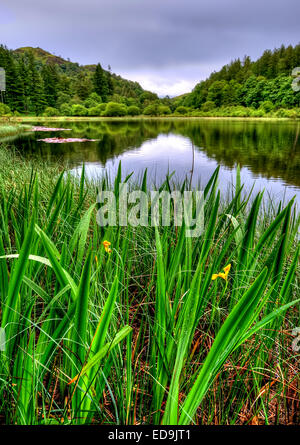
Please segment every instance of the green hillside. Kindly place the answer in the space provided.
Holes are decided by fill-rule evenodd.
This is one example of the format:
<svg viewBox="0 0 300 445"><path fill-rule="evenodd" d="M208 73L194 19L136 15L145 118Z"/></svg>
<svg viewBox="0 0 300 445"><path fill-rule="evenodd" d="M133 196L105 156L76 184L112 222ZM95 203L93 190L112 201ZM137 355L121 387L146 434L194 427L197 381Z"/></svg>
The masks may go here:
<svg viewBox="0 0 300 445"><path fill-rule="evenodd" d="M42 63L49 64L54 63L62 67L63 70L65 66L77 65L79 68L79 65L66 60L59 56L57 56L46 51L41 48L37 47L36 48L30 47L22 47L13 51L14 55L24 56L26 53L31 52L33 53L36 60Z"/></svg>
<svg viewBox="0 0 300 445"><path fill-rule="evenodd" d="M246 55L243 60L237 59L222 67L220 71L212 73L209 78L197 84L192 92L186 96L175 98L174 101L177 106L182 106L207 113L217 109L229 107L248 107L255 110L259 110L257 114L271 111L275 109L285 108L289 109L300 106L300 92L296 93L292 88L292 73L295 68L300 66L300 43L294 47L292 46L285 47L283 44L280 48L272 50L266 50L258 60L253 61Z"/></svg>
<svg viewBox="0 0 300 445"><path fill-rule="evenodd" d="M300 65L300 44L295 46L281 47L272 51L267 49L258 60L253 61L246 55L243 60L237 59L226 65L219 72L213 72L206 80L199 82L191 93L187 93L172 99L168 97L161 99L154 93L144 90L139 83L128 80L112 72L110 67L103 69L101 64L81 65L46 51L40 48L24 47L12 51L0 45L0 67L5 67L7 79L7 89L5 97L5 105L0 104L0 115L15 114L55 116L136 116L140 115L155 116L173 115L177 116L232 117L277 117L298 118L300 114L300 92L292 88L293 70Z"/></svg>
<svg viewBox="0 0 300 445"><path fill-rule="evenodd" d="M83 114L84 108L88 109L102 106L103 112L103 103L113 102L128 107L137 107L136 113L140 113L140 108L146 106L152 101L158 99L156 94L145 91L139 83L124 79L120 76L111 72L110 68L106 70L102 68L100 63L93 65L80 65L50 53L40 48L24 47L12 51L0 45L0 66L5 67L7 79L7 88L5 101L8 107L14 112L30 114L42 114L49 107L53 109L53 113L68 114L74 109ZM97 111L97 116L101 110L101 107Z"/></svg>

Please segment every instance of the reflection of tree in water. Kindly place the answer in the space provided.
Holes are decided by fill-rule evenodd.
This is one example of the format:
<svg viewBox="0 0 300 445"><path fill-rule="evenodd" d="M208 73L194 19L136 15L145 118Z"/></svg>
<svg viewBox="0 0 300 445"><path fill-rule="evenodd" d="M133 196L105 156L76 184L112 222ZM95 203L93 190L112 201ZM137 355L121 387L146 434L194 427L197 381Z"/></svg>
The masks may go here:
<svg viewBox="0 0 300 445"><path fill-rule="evenodd" d="M34 134L27 140L20 138L16 142L17 146L22 146L22 154L29 157L33 156L42 157L50 161L54 161L58 160L66 162L70 165L77 165L83 162L101 162L104 166L107 161L129 150L133 150L137 149L146 141L150 139L156 139L161 132L160 128L156 125L145 124L141 121L119 122L117 121L113 122L100 121L96 122L68 122L68 126L71 130L72 137L78 137L92 139L98 139L98 142L92 142L57 144L49 144L36 141L37 137ZM51 137L50 133L44 133L44 137Z"/></svg>
<svg viewBox="0 0 300 445"><path fill-rule="evenodd" d="M209 157L214 159L220 164L232 168L238 163L242 166L247 166L253 173L262 175L268 178L282 178L288 183L300 186L300 140L295 138L297 130L297 126L292 122L261 122L245 121L241 122L223 121L215 120L217 121L207 121L203 124L199 123L195 125L191 122L187 124L184 128L180 128L179 134L188 136L198 148L198 150L204 151Z"/></svg>
<svg viewBox="0 0 300 445"><path fill-rule="evenodd" d="M176 134L190 138L198 150L202 151L222 165L232 168L238 163L242 166L247 166L254 174L261 174L266 177L282 178L288 183L300 186L300 140L296 137L298 125L291 121L282 122L270 121L241 121L181 119L169 120L149 120L69 122L60 124L72 129L69 133L73 137L80 137L100 140L96 142L92 142L65 144L53 144L39 143L35 134L17 139L14 143L21 150L23 156L35 156L54 161L59 161L75 167L83 162L100 162L104 165L110 160L126 152L140 148L144 142L155 139L161 134ZM44 137L51 137L51 133L46 133Z"/></svg>

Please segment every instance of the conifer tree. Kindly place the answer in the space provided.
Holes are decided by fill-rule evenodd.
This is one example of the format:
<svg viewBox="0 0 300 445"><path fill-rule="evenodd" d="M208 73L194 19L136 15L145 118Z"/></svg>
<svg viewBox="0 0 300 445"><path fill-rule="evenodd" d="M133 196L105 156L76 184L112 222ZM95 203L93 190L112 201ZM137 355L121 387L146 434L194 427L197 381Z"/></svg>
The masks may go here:
<svg viewBox="0 0 300 445"><path fill-rule="evenodd" d="M59 77L57 71L57 70L54 64L50 64L48 65L43 65L42 71L42 75L44 86L45 97L46 103L49 107L55 107L58 94L59 81Z"/></svg>
<svg viewBox="0 0 300 445"><path fill-rule="evenodd" d="M96 67L96 68L93 81L94 81L94 88L96 93L102 98L103 102L106 102L107 98L109 94L109 89L107 77L100 64L99 62Z"/></svg>
<svg viewBox="0 0 300 445"><path fill-rule="evenodd" d="M85 100L91 94L93 87L92 80L91 82L90 77L83 73L80 73L78 77L75 85L75 89L76 93L81 100Z"/></svg>
<svg viewBox="0 0 300 445"><path fill-rule="evenodd" d="M23 85L21 77L19 73L18 66L14 61L11 56L8 59L8 63L5 69L6 71L6 93L7 103L12 111L16 111L20 112L24 111L24 96Z"/></svg>
<svg viewBox="0 0 300 445"><path fill-rule="evenodd" d="M29 112L30 110L30 78L27 60L27 59L26 55L22 56L18 64L18 69L22 84L23 84L24 101L23 102L24 112Z"/></svg>
<svg viewBox="0 0 300 445"><path fill-rule="evenodd" d="M29 85L28 90L29 101L28 110L33 113L37 114L41 114L44 109L46 105L45 95L44 88L44 83L41 74L38 70L37 63L34 56L32 52L27 53L28 66L27 64L28 81Z"/></svg>

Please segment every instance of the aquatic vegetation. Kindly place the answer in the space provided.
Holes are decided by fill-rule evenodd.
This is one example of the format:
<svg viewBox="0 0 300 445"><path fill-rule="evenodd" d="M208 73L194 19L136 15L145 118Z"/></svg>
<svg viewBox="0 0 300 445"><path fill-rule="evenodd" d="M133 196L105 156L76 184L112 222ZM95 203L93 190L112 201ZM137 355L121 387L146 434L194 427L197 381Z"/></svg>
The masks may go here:
<svg viewBox="0 0 300 445"><path fill-rule="evenodd" d="M99 140L95 139L77 138L70 138L52 137L54 138L49 138L39 139L36 141L40 141L48 143L66 143L83 142L96 142Z"/></svg>
<svg viewBox="0 0 300 445"><path fill-rule="evenodd" d="M20 134L28 130L29 126L25 125L17 124L7 124L5 123L1 124L0 122L0 137L3 138L8 136L12 136Z"/></svg>
<svg viewBox="0 0 300 445"><path fill-rule="evenodd" d="M28 131L37 132L48 132L65 131L71 131L71 129L61 128L55 128L40 126L34 126L29 129L28 130Z"/></svg>
<svg viewBox="0 0 300 445"><path fill-rule="evenodd" d="M222 197L218 189L218 168L205 187L205 217L204 230L200 237L194 239L185 237L185 227L99 227L96 221L96 197L99 189L118 190L122 180L127 181L132 189L148 190L147 171L139 184L130 183L130 178L122 176L121 165L113 184L105 177L99 182L87 182L84 169L79 179L50 168L18 161L10 153L3 156L3 168L0 173L0 286L1 326L6 332L5 350L0 352L0 418L2 423L15 424L175 424L252 424L299 423L299 375L297 371L299 354L292 349L292 330L299 325L299 247L297 239L299 217L292 200L286 207L271 202L268 208L262 205L262 193L252 197L244 194L239 174L230 199ZM212 280L212 275L221 269L229 280ZM170 190L174 185L168 176L159 190ZM14 185L10 174L14 164Z"/></svg>

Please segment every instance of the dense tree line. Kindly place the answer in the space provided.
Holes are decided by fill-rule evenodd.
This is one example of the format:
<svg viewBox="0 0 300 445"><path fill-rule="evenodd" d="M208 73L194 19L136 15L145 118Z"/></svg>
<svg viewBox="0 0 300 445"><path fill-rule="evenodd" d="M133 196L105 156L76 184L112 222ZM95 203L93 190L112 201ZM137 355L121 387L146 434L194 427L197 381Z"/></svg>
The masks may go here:
<svg viewBox="0 0 300 445"><path fill-rule="evenodd" d="M0 45L0 66L6 70L7 82L7 89L4 106L0 104L0 115L12 113L17 114L56 116L136 116L142 114L150 116L184 115L205 116L226 116L241 117L248 116L261 117L267 115L279 117L300 117L300 92L295 92L292 88L292 70L300 65L300 44L295 46L282 47L273 51L268 50L255 62L246 56L242 61L238 59L225 66L218 72L213 72L208 79L197 84L192 93L172 99L168 97L161 99L154 93L145 90L136 82L126 80L112 72L110 67L106 70L102 68L101 64L82 66L49 53L39 48L23 48L15 51L11 51Z"/></svg>
<svg viewBox="0 0 300 445"><path fill-rule="evenodd" d="M191 107L194 109L201 109L205 112L209 112L215 108L234 106L250 107L255 109L262 108L262 110L268 112L275 108L291 108L300 106L300 92L296 93L291 86L292 80L291 76L293 69L300 66L300 43L294 47L292 46L285 47L284 45L274 51L266 50L260 58L255 62L246 56L242 61L239 59L232 61L229 65L225 65L219 72L213 72L208 79L197 84L192 93L178 99L176 104L179 106Z"/></svg>

